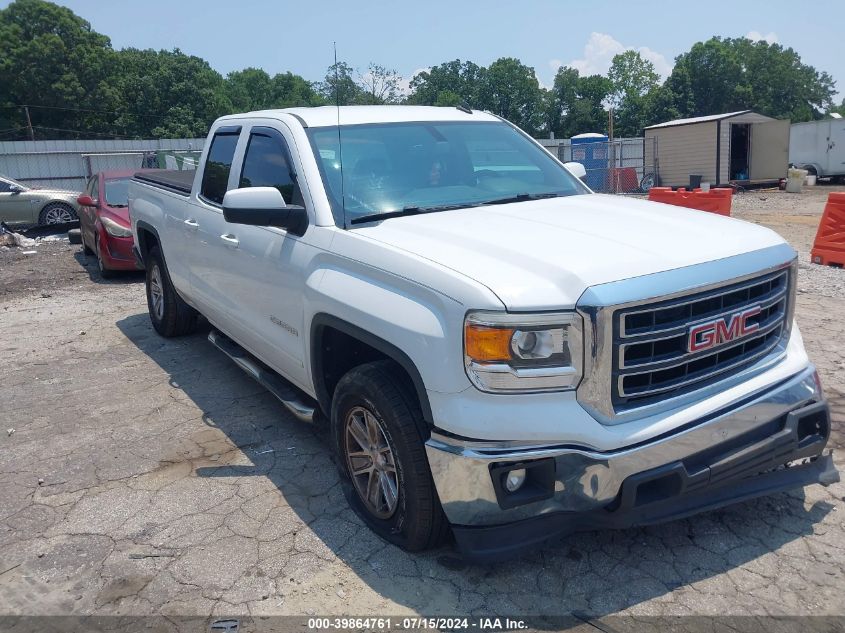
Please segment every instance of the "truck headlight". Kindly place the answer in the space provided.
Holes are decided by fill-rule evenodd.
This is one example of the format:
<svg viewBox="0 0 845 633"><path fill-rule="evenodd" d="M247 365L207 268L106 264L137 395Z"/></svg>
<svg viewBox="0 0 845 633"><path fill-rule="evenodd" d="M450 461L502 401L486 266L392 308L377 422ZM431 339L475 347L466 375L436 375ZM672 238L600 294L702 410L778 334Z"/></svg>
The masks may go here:
<svg viewBox="0 0 845 633"><path fill-rule="evenodd" d="M120 224L106 217L101 217L100 220L104 227L107 233L115 237L128 237L132 235L131 228Z"/></svg>
<svg viewBox="0 0 845 633"><path fill-rule="evenodd" d="M467 315L464 326L464 355L467 375L478 389L488 392L511 392L564 390L576 388L582 376L583 347L582 338L582 318L575 312L532 314L516 314L489 312L472 312Z"/></svg>

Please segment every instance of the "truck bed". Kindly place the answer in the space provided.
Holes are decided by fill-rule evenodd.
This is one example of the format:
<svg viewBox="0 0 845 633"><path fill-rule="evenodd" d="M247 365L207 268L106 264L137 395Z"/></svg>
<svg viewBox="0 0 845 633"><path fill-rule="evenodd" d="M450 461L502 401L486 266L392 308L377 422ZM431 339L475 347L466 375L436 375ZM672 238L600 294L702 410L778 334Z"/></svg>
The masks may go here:
<svg viewBox="0 0 845 633"><path fill-rule="evenodd" d="M174 192L185 196L190 195L196 170L156 170L158 171L140 172L135 174L134 179L138 181Z"/></svg>

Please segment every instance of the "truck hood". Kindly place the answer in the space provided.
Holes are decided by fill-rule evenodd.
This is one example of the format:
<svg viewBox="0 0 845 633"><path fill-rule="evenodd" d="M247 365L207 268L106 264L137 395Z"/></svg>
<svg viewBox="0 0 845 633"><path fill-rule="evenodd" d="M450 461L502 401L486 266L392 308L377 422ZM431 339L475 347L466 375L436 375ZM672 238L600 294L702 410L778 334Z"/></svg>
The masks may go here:
<svg viewBox="0 0 845 633"><path fill-rule="evenodd" d="M591 194L474 208L390 219L354 232L428 259L459 272L486 286L498 296L509 311L572 308L586 288L600 284L684 267L737 255L783 243L783 239L771 230L749 223L700 211L617 196Z"/></svg>

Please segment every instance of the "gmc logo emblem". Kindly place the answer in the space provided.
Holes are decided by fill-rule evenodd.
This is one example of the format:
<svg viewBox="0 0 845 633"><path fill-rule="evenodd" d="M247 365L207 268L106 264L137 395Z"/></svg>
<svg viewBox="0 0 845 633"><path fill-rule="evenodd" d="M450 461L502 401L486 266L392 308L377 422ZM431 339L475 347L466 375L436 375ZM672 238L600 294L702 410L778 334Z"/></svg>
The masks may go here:
<svg viewBox="0 0 845 633"><path fill-rule="evenodd" d="M759 329L759 323L748 323L749 319L761 313L761 306L754 306L743 311L712 321L694 326L689 330L688 343L688 352L696 352L710 349L731 341L739 339L751 334Z"/></svg>

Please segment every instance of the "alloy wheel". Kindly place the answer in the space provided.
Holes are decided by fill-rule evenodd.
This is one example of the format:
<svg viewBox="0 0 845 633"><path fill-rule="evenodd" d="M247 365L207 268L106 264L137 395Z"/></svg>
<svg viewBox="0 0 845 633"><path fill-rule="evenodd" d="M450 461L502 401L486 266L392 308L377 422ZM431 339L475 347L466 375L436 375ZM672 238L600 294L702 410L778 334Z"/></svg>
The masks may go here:
<svg viewBox="0 0 845 633"><path fill-rule="evenodd" d="M388 519L396 512L399 498L399 480L393 450L380 422L372 412L360 405L351 409L347 415L344 425L344 445L348 469L356 490L361 500L372 514L379 519Z"/></svg>

